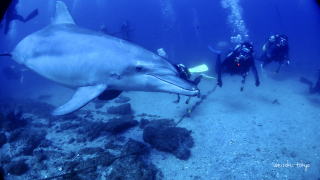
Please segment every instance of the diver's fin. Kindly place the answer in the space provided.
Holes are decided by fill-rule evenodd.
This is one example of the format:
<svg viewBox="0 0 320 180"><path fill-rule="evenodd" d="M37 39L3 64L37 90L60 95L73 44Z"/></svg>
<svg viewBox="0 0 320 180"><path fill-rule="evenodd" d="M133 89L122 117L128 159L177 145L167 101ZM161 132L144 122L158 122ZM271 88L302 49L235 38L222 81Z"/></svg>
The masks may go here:
<svg viewBox="0 0 320 180"><path fill-rule="evenodd" d="M215 49L209 45L208 44L208 48L212 53L217 54L221 54L221 51L220 51L216 49Z"/></svg>
<svg viewBox="0 0 320 180"><path fill-rule="evenodd" d="M81 87L77 89L77 90L71 99L65 104L61 106L54 110L53 115L63 115L74 112L75 111L86 105L88 103L93 99L98 96L105 90L107 86L104 84L99 84L101 85L91 86Z"/></svg>
<svg viewBox="0 0 320 180"><path fill-rule="evenodd" d="M1 56L7 56L9 57L13 56L9 53L3 53L1 54L0 55Z"/></svg>
<svg viewBox="0 0 320 180"><path fill-rule="evenodd" d="M102 92L98 97L99 100L110 100L114 99L119 96L122 92L123 91L115 90L106 90Z"/></svg>
<svg viewBox="0 0 320 180"><path fill-rule="evenodd" d="M64 2L60 1L57 1L56 4L56 9L52 24L75 24L75 23L72 17L69 12L67 7Z"/></svg>
<svg viewBox="0 0 320 180"><path fill-rule="evenodd" d="M312 87L313 85L313 83L309 80L304 77L300 77L300 79L299 79L301 83L307 84L308 86Z"/></svg>
<svg viewBox="0 0 320 180"><path fill-rule="evenodd" d="M217 79L215 77L204 74L200 74L204 77L202 78L211 79Z"/></svg>
<svg viewBox="0 0 320 180"><path fill-rule="evenodd" d="M20 83L23 84L24 80L24 75L22 74L20 78Z"/></svg>
<svg viewBox="0 0 320 180"><path fill-rule="evenodd" d="M20 83L23 84L24 82L24 72L28 71L28 69L23 69L19 70L21 71Z"/></svg>
<svg viewBox="0 0 320 180"><path fill-rule="evenodd" d="M202 64L197 66L196 66L188 69L190 73L201 73L209 71L208 70L208 66L206 64Z"/></svg>
<svg viewBox="0 0 320 180"><path fill-rule="evenodd" d="M26 22L32 19L38 15L38 9L33 10L29 15L28 15L24 21L25 22Z"/></svg>

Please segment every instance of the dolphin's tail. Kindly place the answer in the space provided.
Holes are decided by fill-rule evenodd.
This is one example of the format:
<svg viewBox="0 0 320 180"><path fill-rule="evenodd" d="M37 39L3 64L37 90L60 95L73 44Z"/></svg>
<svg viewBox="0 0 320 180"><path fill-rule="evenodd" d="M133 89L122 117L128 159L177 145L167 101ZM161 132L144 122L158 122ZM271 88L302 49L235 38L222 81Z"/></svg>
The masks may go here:
<svg viewBox="0 0 320 180"><path fill-rule="evenodd" d="M0 56L6 56L10 57L13 56L9 53L0 53Z"/></svg>

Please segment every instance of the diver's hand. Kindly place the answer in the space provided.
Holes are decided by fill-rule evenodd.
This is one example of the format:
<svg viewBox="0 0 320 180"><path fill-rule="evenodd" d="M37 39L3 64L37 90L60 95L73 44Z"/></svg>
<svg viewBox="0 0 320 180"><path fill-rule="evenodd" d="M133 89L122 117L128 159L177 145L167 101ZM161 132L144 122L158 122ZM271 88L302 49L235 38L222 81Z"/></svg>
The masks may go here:
<svg viewBox="0 0 320 180"><path fill-rule="evenodd" d="M260 85L260 81L258 80L256 80L255 85L258 87Z"/></svg>
<svg viewBox="0 0 320 180"><path fill-rule="evenodd" d="M223 81L219 80L218 79L217 84L219 87L222 87L222 82Z"/></svg>

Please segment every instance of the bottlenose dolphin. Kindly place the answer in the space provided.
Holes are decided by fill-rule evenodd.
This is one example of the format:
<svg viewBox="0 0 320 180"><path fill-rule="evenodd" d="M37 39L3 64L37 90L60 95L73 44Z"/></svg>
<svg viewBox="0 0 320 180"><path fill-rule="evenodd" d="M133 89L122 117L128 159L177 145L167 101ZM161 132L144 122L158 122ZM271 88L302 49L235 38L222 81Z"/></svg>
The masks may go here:
<svg viewBox="0 0 320 180"><path fill-rule="evenodd" d="M72 98L65 104L54 110L53 115L64 115L75 111L82 107L101 94L117 91L138 91L161 92L176 93L191 96L196 96L199 92L195 85L180 78L175 67L164 58L129 42L101 33L78 27L71 16L65 4L61 1L57 1L55 15L52 23L48 26L36 32L29 35L19 42L11 54L11 57L17 62L24 65L39 74L53 81L68 87L76 89L76 91Z"/></svg>

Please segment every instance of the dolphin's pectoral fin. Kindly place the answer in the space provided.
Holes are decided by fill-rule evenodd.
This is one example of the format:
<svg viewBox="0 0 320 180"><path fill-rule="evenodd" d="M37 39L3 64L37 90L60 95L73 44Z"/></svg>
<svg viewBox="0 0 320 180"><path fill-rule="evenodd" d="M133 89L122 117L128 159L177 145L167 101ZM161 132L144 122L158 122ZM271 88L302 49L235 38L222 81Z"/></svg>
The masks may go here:
<svg viewBox="0 0 320 180"><path fill-rule="evenodd" d="M75 111L86 105L88 103L93 99L100 95L106 88L107 86L104 84L99 84L101 85L91 86L81 87L77 89L77 90L71 99L65 104L61 106L54 110L53 115L63 115L74 112Z"/></svg>
<svg viewBox="0 0 320 180"><path fill-rule="evenodd" d="M64 2L60 1L56 1L56 10L53 20L52 24L75 24L75 23L67 8L67 7Z"/></svg>
<svg viewBox="0 0 320 180"><path fill-rule="evenodd" d="M119 96L122 92L123 91L115 90L105 90L105 91L101 93L98 97L99 100L110 100L114 99Z"/></svg>

